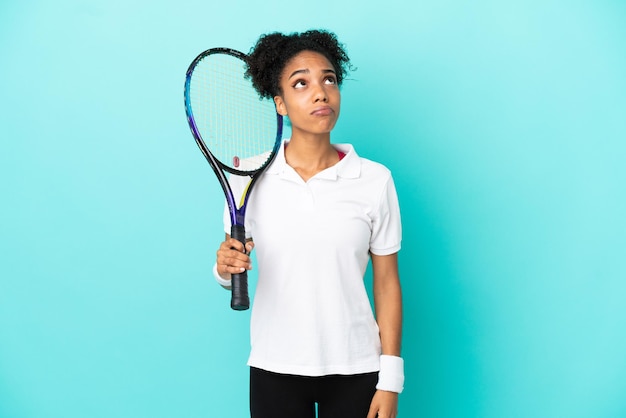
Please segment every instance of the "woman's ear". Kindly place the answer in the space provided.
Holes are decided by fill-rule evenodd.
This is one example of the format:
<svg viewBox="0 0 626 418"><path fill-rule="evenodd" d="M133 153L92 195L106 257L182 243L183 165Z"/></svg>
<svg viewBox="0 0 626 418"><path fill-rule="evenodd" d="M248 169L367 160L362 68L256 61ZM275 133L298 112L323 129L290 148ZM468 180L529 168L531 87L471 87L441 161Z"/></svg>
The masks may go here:
<svg viewBox="0 0 626 418"><path fill-rule="evenodd" d="M287 113L285 105L283 100L281 96L274 96L274 101L276 108L277 113L278 113L283 116L287 116Z"/></svg>

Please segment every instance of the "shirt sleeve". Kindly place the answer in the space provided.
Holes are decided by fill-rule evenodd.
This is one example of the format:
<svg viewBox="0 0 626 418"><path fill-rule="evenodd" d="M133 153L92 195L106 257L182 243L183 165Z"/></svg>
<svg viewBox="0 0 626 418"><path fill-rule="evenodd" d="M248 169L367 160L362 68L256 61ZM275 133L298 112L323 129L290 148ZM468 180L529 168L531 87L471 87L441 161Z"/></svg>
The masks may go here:
<svg viewBox="0 0 626 418"><path fill-rule="evenodd" d="M392 177L390 174L384 186L380 196L378 208L374 215L372 226L372 233L370 241L370 251L376 255L389 255L398 252L401 247L402 231L400 209L395 185Z"/></svg>

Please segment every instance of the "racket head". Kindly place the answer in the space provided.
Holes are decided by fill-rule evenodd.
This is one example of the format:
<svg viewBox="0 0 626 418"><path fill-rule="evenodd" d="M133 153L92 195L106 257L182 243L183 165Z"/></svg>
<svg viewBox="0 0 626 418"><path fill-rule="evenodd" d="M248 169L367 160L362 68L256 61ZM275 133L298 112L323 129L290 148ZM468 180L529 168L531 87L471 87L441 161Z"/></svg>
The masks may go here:
<svg viewBox="0 0 626 418"><path fill-rule="evenodd" d="M236 175L253 175L261 171L271 162L277 151L282 138L283 117L276 112L274 101L267 99L261 99L251 82L245 75L247 64L247 55L239 51L228 48L210 48L196 57L187 70L185 89L185 107L189 124L198 145L212 165L216 163L222 169Z"/></svg>

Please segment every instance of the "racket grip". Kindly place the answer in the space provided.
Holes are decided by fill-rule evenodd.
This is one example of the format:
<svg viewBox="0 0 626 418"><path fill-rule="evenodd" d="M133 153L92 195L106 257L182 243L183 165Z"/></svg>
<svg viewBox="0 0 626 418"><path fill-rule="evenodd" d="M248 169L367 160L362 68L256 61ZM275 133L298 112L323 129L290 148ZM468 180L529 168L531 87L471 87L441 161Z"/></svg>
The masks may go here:
<svg viewBox="0 0 626 418"><path fill-rule="evenodd" d="M241 273L231 275L231 309L240 311L249 309L248 283L247 278L247 271L245 270ZM245 229L243 225L233 225L231 228L231 236L241 242L244 246L244 253L246 240L245 237Z"/></svg>

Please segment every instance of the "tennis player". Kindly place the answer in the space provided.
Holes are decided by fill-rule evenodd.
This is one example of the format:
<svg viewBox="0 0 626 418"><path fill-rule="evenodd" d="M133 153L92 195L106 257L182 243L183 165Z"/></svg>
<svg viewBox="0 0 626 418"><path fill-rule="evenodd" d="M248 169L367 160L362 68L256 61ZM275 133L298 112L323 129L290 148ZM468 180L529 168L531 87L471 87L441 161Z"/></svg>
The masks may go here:
<svg viewBox="0 0 626 418"><path fill-rule="evenodd" d="M313 418L317 407L319 418L391 418L397 416L398 396L404 386L404 367L401 351L402 305L397 256L401 246L401 222L397 195L390 171L381 164L359 157L352 145L331 143L331 132L339 118L341 99L340 86L351 66L346 50L333 33L319 30L290 34L272 33L261 36L251 51L247 73L262 98L273 98L278 112L290 120L292 137L285 141L275 159L259 180L247 210L246 225L248 243L244 246L228 236L231 221L225 213L226 240L218 248L214 273L217 281L228 289L231 275L252 268L249 254L255 247L258 267L258 282L251 313L250 406L251 418ZM364 274L371 259L373 275L374 315L364 284ZM236 195L242 193L246 182L230 179Z"/></svg>

